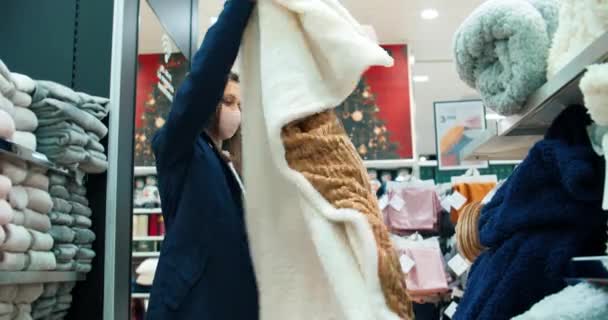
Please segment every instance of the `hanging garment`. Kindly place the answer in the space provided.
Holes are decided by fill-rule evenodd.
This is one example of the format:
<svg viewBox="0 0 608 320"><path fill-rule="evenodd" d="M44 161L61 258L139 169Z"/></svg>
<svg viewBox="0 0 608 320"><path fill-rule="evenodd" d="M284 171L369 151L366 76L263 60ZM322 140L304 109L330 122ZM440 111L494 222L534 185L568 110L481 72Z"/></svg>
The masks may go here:
<svg viewBox="0 0 608 320"><path fill-rule="evenodd" d="M393 187L388 189L388 204L384 209L390 229L396 231L424 231L437 230L438 226L438 216L441 209L440 202L434 188L426 187L422 188L412 187ZM396 201L404 204L398 209L392 204Z"/></svg>
<svg viewBox="0 0 608 320"><path fill-rule="evenodd" d="M483 209L479 221L480 243L488 249L479 256L471 268L465 293L453 319L490 319L494 320L509 319L528 310L532 305L546 296L557 292L566 286L564 279L570 259L576 256L593 256L603 254L606 237L606 214L601 207L604 165L602 159L592 150L586 130L590 120L583 107L573 106L562 112L554 122L544 138L533 147L528 155Z"/></svg>
<svg viewBox="0 0 608 320"><path fill-rule="evenodd" d="M530 310L523 314L513 318L512 320L540 320L544 319L561 320L593 320L608 319L608 291L606 288L596 287L592 284L582 283L575 286L570 286L555 294L548 296L533 306Z"/></svg>
<svg viewBox="0 0 608 320"><path fill-rule="evenodd" d="M497 183L460 183L453 186L454 191L459 193L464 196L467 200L461 208L457 210L453 208L450 213L450 219L454 225L458 222L458 219L462 210L469 204L476 202L481 202L495 187Z"/></svg>
<svg viewBox="0 0 608 320"><path fill-rule="evenodd" d="M244 36L241 72L244 85L244 99L247 103L243 121L245 186L246 190L246 221L260 295L260 318L265 320L282 319L389 319L410 318L411 306L403 288L397 259L370 188L362 162L334 114L328 110L340 104L354 89L363 71L371 65L390 65L391 60L382 49L366 38L359 25L337 1L260 0Z"/></svg>
<svg viewBox="0 0 608 320"><path fill-rule="evenodd" d="M530 94L545 83L548 51L553 33L557 24L558 3L553 0L491 0L483 3L462 23L455 35L453 49L458 73L461 79L471 87L479 91L485 106L503 115L511 115L519 112Z"/></svg>

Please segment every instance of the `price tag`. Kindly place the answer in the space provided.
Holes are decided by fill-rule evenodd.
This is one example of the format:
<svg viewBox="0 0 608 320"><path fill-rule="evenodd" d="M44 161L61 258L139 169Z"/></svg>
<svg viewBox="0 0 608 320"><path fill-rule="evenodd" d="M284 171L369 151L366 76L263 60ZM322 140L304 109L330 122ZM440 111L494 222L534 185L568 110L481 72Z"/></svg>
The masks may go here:
<svg viewBox="0 0 608 320"><path fill-rule="evenodd" d="M402 198L398 196L394 196L390 201L389 203L391 207L392 207L396 210L399 211L404 207L405 203L405 202Z"/></svg>
<svg viewBox="0 0 608 320"><path fill-rule="evenodd" d="M469 269L470 265L470 263L459 254L458 254L448 261L448 265L453 272L458 276L460 276Z"/></svg>
<svg viewBox="0 0 608 320"><path fill-rule="evenodd" d="M454 297L461 298L464 296L464 292L461 290L457 288L453 288L452 291L451 297L454 298Z"/></svg>
<svg viewBox="0 0 608 320"><path fill-rule="evenodd" d="M452 205L451 202L451 198L449 197L447 197L441 201L441 204L442 208L448 212L452 211L451 210Z"/></svg>
<svg viewBox="0 0 608 320"><path fill-rule="evenodd" d="M407 274L415 265L415 262L410 258L406 255L401 255L400 260L401 267L403 272Z"/></svg>
<svg viewBox="0 0 608 320"><path fill-rule="evenodd" d="M457 210L460 210L466 203L468 199L460 193L457 191L456 191L452 194L451 199L452 207Z"/></svg>
<svg viewBox="0 0 608 320"><path fill-rule="evenodd" d="M388 197L386 194L379 199L379 206L381 211L385 209L388 205L389 204Z"/></svg>
<svg viewBox="0 0 608 320"><path fill-rule="evenodd" d="M457 309L458 305L456 302L453 302L445 309L444 314L451 319L452 319Z"/></svg>

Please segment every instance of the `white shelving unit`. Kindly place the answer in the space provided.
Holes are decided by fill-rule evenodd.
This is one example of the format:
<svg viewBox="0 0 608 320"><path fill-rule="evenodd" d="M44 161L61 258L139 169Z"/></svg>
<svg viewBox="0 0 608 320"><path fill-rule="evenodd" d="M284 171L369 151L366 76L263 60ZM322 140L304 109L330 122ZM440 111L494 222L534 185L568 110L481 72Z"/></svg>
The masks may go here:
<svg viewBox="0 0 608 320"><path fill-rule="evenodd" d="M164 236L134 236L133 239L133 241L160 241L164 240Z"/></svg>
<svg viewBox="0 0 608 320"><path fill-rule="evenodd" d="M44 271L32 271L10 272L0 272L0 285L19 284L48 283L82 281L86 279L86 275L82 273L70 272Z"/></svg>
<svg viewBox="0 0 608 320"><path fill-rule="evenodd" d="M145 215L156 214L160 214L162 213L162 209L160 208L154 208L150 209L146 208L137 208L133 210L133 214L138 215Z"/></svg>
<svg viewBox="0 0 608 320"><path fill-rule="evenodd" d="M150 298L150 294L148 293L132 293L131 296L132 299L148 299Z"/></svg>
<svg viewBox="0 0 608 320"><path fill-rule="evenodd" d="M156 173L156 167L152 166L136 166L134 169L134 175L137 176L155 175Z"/></svg>
<svg viewBox="0 0 608 320"><path fill-rule="evenodd" d="M133 252L132 255L133 258L151 258L158 257L160 256L160 252Z"/></svg>
<svg viewBox="0 0 608 320"><path fill-rule="evenodd" d="M588 65L608 61L608 33L605 33L591 44L552 78L530 96L522 111L517 115L511 116L497 122L496 126L488 129L488 134L475 140L463 153L468 160L520 160L524 158L533 144L542 139L543 135L554 120L569 105L583 105L583 97L578 85Z"/></svg>

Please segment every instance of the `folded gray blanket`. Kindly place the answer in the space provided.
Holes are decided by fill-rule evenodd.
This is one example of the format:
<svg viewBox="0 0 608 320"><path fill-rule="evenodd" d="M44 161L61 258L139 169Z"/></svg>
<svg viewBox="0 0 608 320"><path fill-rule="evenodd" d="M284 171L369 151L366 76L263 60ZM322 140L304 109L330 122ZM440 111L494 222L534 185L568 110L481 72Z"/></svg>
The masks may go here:
<svg viewBox="0 0 608 320"><path fill-rule="evenodd" d="M52 197L57 197L62 199L69 200L70 198L70 193L66 187L62 185L54 185L49 188L49 192Z"/></svg>
<svg viewBox="0 0 608 320"><path fill-rule="evenodd" d="M83 102L82 97L70 88L52 81L36 81L36 89L33 96L34 103L42 100L45 98L52 98L66 102L69 102L73 104L79 104Z"/></svg>
<svg viewBox="0 0 608 320"><path fill-rule="evenodd" d="M77 244L89 244L93 242L96 238L94 232L89 229L79 228L73 228L74 233L75 231L75 236L74 243Z"/></svg>
<svg viewBox="0 0 608 320"><path fill-rule="evenodd" d="M76 245L72 244L59 244L54 246L53 251L56 257L57 261L64 263L72 261L76 255L78 253L79 249Z"/></svg>
<svg viewBox="0 0 608 320"><path fill-rule="evenodd" d="M54 125L41 127L35 132L38 139L38 144L47 146L49 148L55 146L62 146L75 145L84 147L88 145L90 139L85 130L73 123L63 122Z"/></svg>
<svg viewBox="0 0 608 320"><path fill-rule="evenodd" d="M26 270L31 271L50 271L56 269L56 260L55 255L51 252L46 252L32 251L28 251L29 263Z"/></svg>
<svg viewBox="0 0 608 320"><path fill-rule="evenodd" d="M467 18L456 32L454 42L454 54L458 75L469 86L479 91L485 106L503 115L513 115L521 110L530 94L540 87L546 80L546 71L548 51L552 36L557 24L558 3L553 0L491 0L482 4Z"/></svg>
<svg viewBox="0 0 608 320"><path fill-rule="evenodd" d="M63 121L72 121L86 130L94 133L101 138L105 137L108 131L107 127L98 119L87 113L81 110L73 104L68 103L51 98L46 98L31 105L31 108L38 117L40 126L46 126L56 124Z"/></svg>
<svg viewBox="0 0 608 320"><path fill-rule="evenodd" d="M81 98L84 104L85 103L91 103L98 104L106 108L110 101L110 99L102 97L90 95L86 93L82 92L77 92L77 93Z"/></svg>
<svg viewBox="0 0 608 320"><path fill-rule="evenodd" d="M74 271L81 273L87 273L91 271L92 269L92 265L89 263L84 263L76 262Z"/></svg>
<svg viewBox="0 0 608 320"><path fill-rule="evenodd" d="M57 225L72 226L74 225L74 220L75 220L73 216L69 214L54 211L49 213L49 217L53 225Z"/></svg>
<svg viewBox="0 0 608 320"><path fill-rule="evenodd" d="M73 207L71 203L68 201L63 199L57 198L52 198L53 204L53 211L64 213L71 213Z"/></svg>
<svg viewBox="0 0 608 320"><path fill-rule="evenodd" d="M57 295L58 287L59 289L59 283L46 283L48 284L44 284L44 288L41 297L47 298L54 297Z"/></svg>
<svg viewBox="0 0 608 320"><path fill-rule="evenodd" d="M79 168L87 173L91 173L96 174L105 172L108 168L108 164L107 157L104 153L93 150L87 150L89 156L80 164Z"/></svg>
<svg viewBox="0 0 608 320"><path fill-rule="evenodd" d="M73 296L70 294L63 294L65 295L61 295L57 296L57 302L60 303L71 303L73 300Z"/></svg>
<svg viewBox="0 0 608 320"><path fill-rule="evenodd" d="M33 310L41 309L45 309L49 307L53 307L57 302L57 301L56 297L50 297L46 298L41 298L35 301L32 305Z"/></svg>
<svg viewBox="0 0 608 320"><path fill-rule="evenodd" d="M65 186L69 183L68 182L67 176L59 174L51 173L49 175L50 186L57 185L61 185Z"/></svg>
<svg viewBox="0 0 608 320"><path fill-rule="evenodd" d="M70 228L71 227L63 226L52 226L49 232L54 239L56 243L61 244L68 244L74 242L75 236L76 235L75 231Z"/></svg>
<svg viewBox="0 0 608 320"><path fill-rule="evenodd" d="M77 263L73 260L70 260L66 262L59 262L58 261L56 270L59 271L72 271L74 268L75 270L75 263Z"/></svg>
<svg viewBox="0 0 608 320"><path fill-rule="evenodd" d="M85 186L82 186L75 183L71 183L68 185L68 189L70 193L76 194L84 197L87 193L87 190Z"/></svg>
<svg viewBox="0 0 608 320"><path fill-rule="evenodd" d="M86 103L79 105L79 108L84 111L90 114L100 120L104 119L108 115L108 111L109 111L107 107L96 103Z"/></svg>
<svg viewBox="0 0 608 320"><path fill-rule="evenodd" d="M69 166L75 164L77 164L86 160L88 156L87 151L83 147L74 145L64 146L65 147L54 145L40 145L36 150L46 155L50 159L55 162L60 164Z"/></svg>
<svg viewBox="0 0 608 320"><path fill-rule="evenodd" d="M105 147L98 141L90 138L87 145L86 145L85 149L92 151L95 151L106 154L105 153Z"/></svg>
<svg viewBox="0 0 608 320"><path fill-rule="evenodd" d="M92 215L92 210L88 207L76 202L71 202L72 208L71 214L76 215L80 215L84 216L89 217Z"/></svg>
<svg viewBox="0 0 608 320"><path fill-rule="evenodd" d="M67 294L71 293L71 292L74 288L76 284L75 282L65 282L67 283L62 283L58 290L58 294L60 295Z"/></svg>
<svg viewBox="0 0 608 320"><path fill-rule="evenodd" d="M51 228L51 223L50 219L48 215L39 213L26 208L23 212L24 214L24 222L23 226L30 229L42 232L48 232Z"/></svg>

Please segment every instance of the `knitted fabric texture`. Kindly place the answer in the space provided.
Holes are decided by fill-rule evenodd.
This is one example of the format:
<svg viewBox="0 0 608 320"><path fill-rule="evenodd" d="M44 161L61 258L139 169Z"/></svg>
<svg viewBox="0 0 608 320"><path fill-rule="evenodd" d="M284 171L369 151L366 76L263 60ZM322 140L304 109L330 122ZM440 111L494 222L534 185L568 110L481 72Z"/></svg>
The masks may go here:
<svg viewBox="0 0 608 320"><path fill-rule="evenodd" d="M567 274L569 261L574 257L603 255L606 238L605 226L607 217L602 207L604 161L592 150L586 130L590 120L583 107L573 106L566 109L554 122L543 140L534 146L525 160L516 169L508 180L499 188L491 201L483 208L479 222L480 243L488 249L477 258L470 271L465 294L459 305L454 319L490 319L494 320L509 319L528 310L534 304L546 296L562 290L566 285L564 278Z"/></svg>
<svg viewBox="0 0 608 320"><path fill-rule="evenodd" d="M545 0L489 0L478 7L461 25L455 35L453 48L458 74L465 83L479 92L486 106L502 115L511 115L519 112L530 95L546 81L546 62L552 34L557 24L557 1Z"/></svg>
<svg viewBox="0 0 608 320"><path fill-rule="evenodd" d="M402 274L396 252L390 241L389 233L383 222L376 198L371 192L371 188L362 162L355 149L333 111L327 111L291 123L283 129L282 137L285 147L286 153L285 157L290 167L299 172L320 192L327 201L337 208L355 209L365 215L372 228L378 247L378 271L386 300L392 310L403 318L408 319L412 317L412 306L407 296Z"/></svg>
<svg viewBox="0 0 608 320"><path fill-rule="evenodd" d="M475 202L465 206L463 209L456 226L456 237L458 250L463 257L472 262L476 260L476 259L485 249L479 242L478 222L482 207L481 203Z"/></svg>

